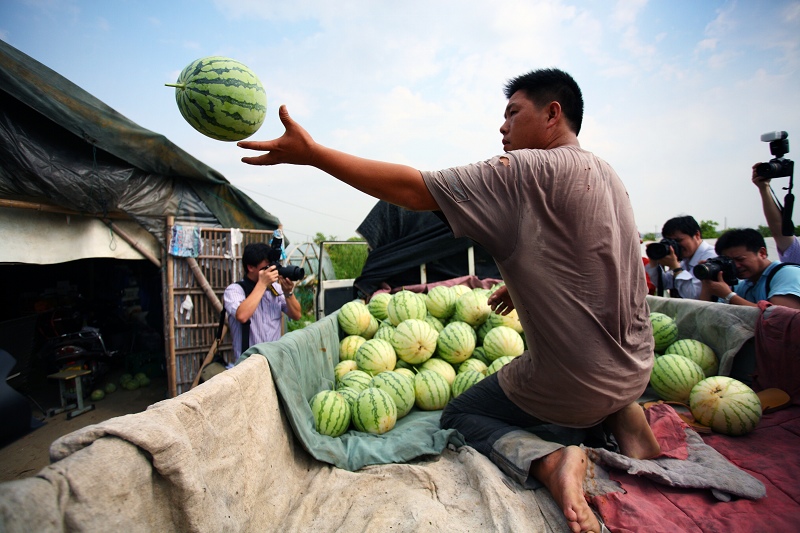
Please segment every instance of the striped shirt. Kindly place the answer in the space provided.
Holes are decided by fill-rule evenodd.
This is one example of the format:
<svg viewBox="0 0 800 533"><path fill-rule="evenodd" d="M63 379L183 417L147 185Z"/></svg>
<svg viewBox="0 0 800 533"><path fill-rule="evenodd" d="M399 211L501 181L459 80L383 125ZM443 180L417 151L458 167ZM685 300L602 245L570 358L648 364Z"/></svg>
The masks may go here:
<svg viewBox="0 0 800 533"><path fill-rule="evenodd" d="M251 346L259 343L277 341L281 335L281 314L287 312L286 300L280 284L276 282L273 286L279 294L275 297L270 290L266 291L251 318L249 338ZM239 357L243 351L241 346L242 324L235 317L238 307L245 298L244 289L237 283L233 283L226 288L223 298L233 345L235 360Z"/></svg>

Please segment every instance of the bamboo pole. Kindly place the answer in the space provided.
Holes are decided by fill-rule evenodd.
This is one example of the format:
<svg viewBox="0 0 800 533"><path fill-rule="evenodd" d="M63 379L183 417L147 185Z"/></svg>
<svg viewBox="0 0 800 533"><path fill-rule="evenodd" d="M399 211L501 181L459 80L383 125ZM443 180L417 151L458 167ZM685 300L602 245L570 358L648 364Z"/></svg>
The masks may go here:
<svg viewBox="0 0 800 533"><path fill-rule="evenodd" d="M195 258L191 257L185 257L186 260L193 274L203 290L205 294L211 302L218 314L223 309L223 305L217 297L207 279L204 275L200 267Z"/></svg>
<svg viewBox="0 0 800 533"><path fill-rule="evenodd" d="M119 236L151 262L160 269L161 267L161 261L156 257L129 234L123 230L116 224L108 219L104 219L103 221L112 231L116 232Z"/></svg>
<svg viewBox="0 0 800 533"><path fill-rule="evenodd" d="M167 368L168 390L170 397L177 397L177 391L176 362L175 345L175 327L174 304L174 260L170 254L166 252L166 286L167 290L166 299L166 318L168 331L167 358ZM170 236L172 233L172 227L174 224L174 216L169 215L166 220L166 231L165 235Z"/></svg>
<svg viewBox="0 0 800 533"><path fill-rule="evenodd" d="M101 215L81 212L57 206L46 204L4 199L0 199L0 207L24 209L68 215L101 218ZM132 219L126 214L113 212L103 215L104 218L123 219Z"/></svg>

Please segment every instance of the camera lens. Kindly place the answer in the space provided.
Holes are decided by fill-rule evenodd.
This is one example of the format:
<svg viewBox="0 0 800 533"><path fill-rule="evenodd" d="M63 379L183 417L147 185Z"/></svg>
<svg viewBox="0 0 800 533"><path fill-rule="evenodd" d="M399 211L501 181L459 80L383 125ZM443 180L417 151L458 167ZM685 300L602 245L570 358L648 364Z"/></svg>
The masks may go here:
<svg viewBox="0 0 800 533"><path fill-rule="evenodd" d="M652 260L657 260L661 259L669 254L669 248L663 243L651 243L646 246L646 255Z"/></svg>
<svg viewBox="0 0 800 533"><path fill-rule="evenodd" d="M285 266L278 266L278 271L279 275L283 277L292 281L298 281L302 280L305 276L305 272L303 268L293 265L289 265Z"/></svg>

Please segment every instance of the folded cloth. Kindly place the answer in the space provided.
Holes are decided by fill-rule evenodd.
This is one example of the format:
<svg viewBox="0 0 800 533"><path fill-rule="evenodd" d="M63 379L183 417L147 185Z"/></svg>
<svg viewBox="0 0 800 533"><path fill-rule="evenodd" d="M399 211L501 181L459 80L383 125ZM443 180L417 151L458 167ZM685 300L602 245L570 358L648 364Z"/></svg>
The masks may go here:
<svg viewBox="0 0 800 533"><path fill-rule="evenodd" d="M595 464L597 471L604 467L623 470L630 474L644 477L661 484L675 487L711 490L714 497L721 501L729 501L734 497L757 499L766 496L766 489L762 482L737 467L713 448L704 443L703 439L679 418L671 406L664 404L659 404L648 409L650 424L662 448L662 454L655 459L638 460L600 448L586 448L587 455ZM596 496L610 492L618 492L620 486L607 475L596 476L589 495ZM682 459L684 452L687 458Z"/></svg>

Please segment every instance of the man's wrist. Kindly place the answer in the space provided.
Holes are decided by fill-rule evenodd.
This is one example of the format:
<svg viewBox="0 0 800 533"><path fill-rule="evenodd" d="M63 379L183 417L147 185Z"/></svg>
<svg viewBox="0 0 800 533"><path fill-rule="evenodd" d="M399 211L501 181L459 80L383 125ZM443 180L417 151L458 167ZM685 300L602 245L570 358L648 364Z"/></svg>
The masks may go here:
<svg viewBox="0 0 800 533"><path fill-rule="evenodd" d="M728 294L728 295L723 298L725 302L725 303L730 304L732 300L737 294L736 292L732 291Z"/></svg>
<svg viewBox="0 0 800 533"><path fill-rule="evenodd" d="M676 275L685 270L680 266L677 267L673 268L672 267L671 272L674 274L672 275Z"/></svg>

